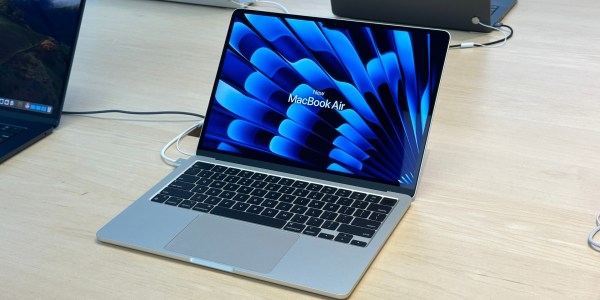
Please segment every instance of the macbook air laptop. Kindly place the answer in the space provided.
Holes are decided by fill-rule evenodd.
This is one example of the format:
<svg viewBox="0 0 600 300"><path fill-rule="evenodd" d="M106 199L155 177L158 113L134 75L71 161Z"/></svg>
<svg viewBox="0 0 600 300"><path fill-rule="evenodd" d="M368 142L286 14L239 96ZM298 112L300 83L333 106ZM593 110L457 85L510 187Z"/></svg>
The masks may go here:
<svg viewBox="0 0 600 300"><path fill-rule="evenodd" d="M84 6L84 0L42 1L28 1L6 0L0 7L0 162L4 161L18 152L51 133L59 123L80 25Z"/></svg>
<svg viewBox="0 0 600 300"><path fill-rule="evenodd" d="M102 241L189 262L194 264L259 279L342 299L350 294L413 201L449 41L449 34L443 31L243 10L236 10L233 14L195 157L180 161L180 166L97 232L97 238Z"/></svg>
<svg viewBox="0 0 600 300"><path fill-rule="evenodd" d="M471 31L489 32L493 29L479 25L476 21L492 26L504 18L510 9L516 4L517 0L458 0L454 1L436 0L423 0L419 1L399 0L331 0L332 10L335 15L345 17L413 25Z"/></svg>
<svg viewBox="0 0 600 300"><path fill-rule="evenodd" d="M237 8L243 8L247 7L251 3L256 1L254 0L165 0L168 1L185 3L194 4L212 6L220 7Z"/></svg>

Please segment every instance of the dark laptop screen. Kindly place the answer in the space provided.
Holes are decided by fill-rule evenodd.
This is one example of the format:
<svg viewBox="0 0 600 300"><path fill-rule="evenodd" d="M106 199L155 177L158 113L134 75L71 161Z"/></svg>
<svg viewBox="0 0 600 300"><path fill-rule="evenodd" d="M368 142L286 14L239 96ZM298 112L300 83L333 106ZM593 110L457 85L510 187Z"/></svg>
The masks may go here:
<svg viewBox="0 0 600 300"><path fill-rule="evenodd" d="M449 39L447 32L406 28L324 19L273 16L269 14L238 12L234 17L222 59L199 148L203 150L223 152L264 161L273 162L361 178L398 186L414 187L419 170Z"/></svg>
<svg viewBox="0 0 600 300"><path fill-rule="evenodd" d="M52 114L61 109L75 44L77 36L82 5L82 0L38 0L34 1L20 0L0 0L0 108L8 108L42 114Z"/></svg>

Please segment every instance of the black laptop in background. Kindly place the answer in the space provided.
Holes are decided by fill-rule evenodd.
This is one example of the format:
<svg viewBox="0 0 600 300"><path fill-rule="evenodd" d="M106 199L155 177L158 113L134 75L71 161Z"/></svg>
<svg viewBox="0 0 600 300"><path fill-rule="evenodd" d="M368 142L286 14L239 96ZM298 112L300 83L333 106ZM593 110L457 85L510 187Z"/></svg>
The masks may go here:
<svg viewBox="0 0 600 300"><path fill-rule="evenodd" d="M452 1L440 0L422 0L416 1L404 0L331 0L332 10L335 15L343 17L421 26L483 32L489 32L493 29L485 27L472 21L476 16L481 23L492 26L501 20L515 4L518 0L456 0Z"/></svg>
<svg viewBox="0 0 600 300"><path fill-rule="evenodd" d="M0 7L0 163L49 134L59 124L60 116L64 101L84 6L85 0L38 0L34 1L12 0L2 0Z"/></svg>

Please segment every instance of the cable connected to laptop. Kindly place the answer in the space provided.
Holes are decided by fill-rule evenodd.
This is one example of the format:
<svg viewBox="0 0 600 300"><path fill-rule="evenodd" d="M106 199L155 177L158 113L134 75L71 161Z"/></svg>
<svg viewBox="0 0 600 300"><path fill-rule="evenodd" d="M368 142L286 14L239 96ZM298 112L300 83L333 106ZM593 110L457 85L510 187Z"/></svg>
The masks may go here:
<svg viewBox="0 0 600 300"><path fill-rule="evenodd" d="M62 114L67 115L83 115L102 114L117 113L121 114L142 115L184 115L197 117L203 119L204 115L189 112L177 111L131 111L123 110L112 109L108 110L84 111L63 111Z"/></svg>
<svg viewBox="0 0 600 300"><path fill-rule="evenodd" d="M493 41L485 43L475 43L471 42L467 43L468 42L458 44L450 45L449 48L452 49L460 49L478 47L500 47L504 46L509 39L513 37L514 29L510 26L499 22L493 25L493 26L481 23L477 17L473 17L473 23L499 32L503 34L503 38ZM507 31L503 30L504 27Z"/></svg>
<svg viewBox="0 0 600 300"><path fill-rule="evenodd" d="M600 232L600 214L599 212L596 216L596 228L589 234L588 239L588 243L592 249L593 249L600 252L600 242L598 242L594 240L594 236Z"/></svg>

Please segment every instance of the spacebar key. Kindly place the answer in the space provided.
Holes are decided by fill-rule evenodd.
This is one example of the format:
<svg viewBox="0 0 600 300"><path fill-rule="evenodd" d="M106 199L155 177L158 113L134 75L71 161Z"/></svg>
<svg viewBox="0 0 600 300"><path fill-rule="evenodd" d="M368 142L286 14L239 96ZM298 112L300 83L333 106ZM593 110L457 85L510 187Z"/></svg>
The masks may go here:
<svg viewBox="0 0 600 300"><path fill-rule="evenodd" d="M239 220L253 223L272 227L279 228L283 228L287 222L284 220L266 217L259 215L226 208L218 206L216 206L209 212L212 214L226 217Z"/></svg>

